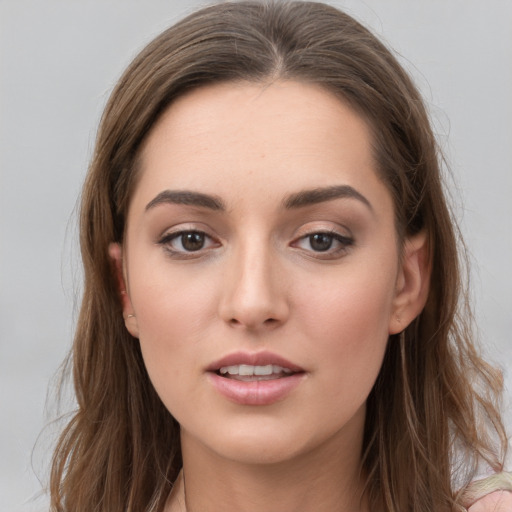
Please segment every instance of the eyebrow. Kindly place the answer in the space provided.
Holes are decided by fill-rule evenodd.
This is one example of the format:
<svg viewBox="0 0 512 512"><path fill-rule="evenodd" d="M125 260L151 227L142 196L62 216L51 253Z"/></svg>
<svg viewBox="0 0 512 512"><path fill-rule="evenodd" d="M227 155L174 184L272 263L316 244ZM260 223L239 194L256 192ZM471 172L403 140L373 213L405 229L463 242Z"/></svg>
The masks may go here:
<svg viewBox="0 0 512 512"><path fill-rule="evenodd" d="M197 192L188 191L165 190L161 192L147 204L145 210L147 211L161 204L177 204L188 205L206 208L216 211L225 211L225 206L223 201L218 197Z"/></svg>
<svg viewBox="0 0 512 512"><path fill-rule="evenodd" d="M369 208L373 213L373 208L368 199L355 189L348 185L339 185L300 191L287 197L284 202L285 209L292 209L305 207L336 199L345 198L355 199L361 202Z"/></svg>
<svg viewBox="0 0 512 512"><path fill-rule="evenodd" d="M349 185L334 186L304 190L287 196L283 202L285 209L295 209L317 204L336 199L345 198L349 198L358 200L364 204L373 212L373 207L366 197ZM206 208L216 211L225 211L226 207L222 199L217 196L210 195L198 192L183 190L165 190L160 193L147 204L145 210L147 211L161 204L180 204Z"/></svg>

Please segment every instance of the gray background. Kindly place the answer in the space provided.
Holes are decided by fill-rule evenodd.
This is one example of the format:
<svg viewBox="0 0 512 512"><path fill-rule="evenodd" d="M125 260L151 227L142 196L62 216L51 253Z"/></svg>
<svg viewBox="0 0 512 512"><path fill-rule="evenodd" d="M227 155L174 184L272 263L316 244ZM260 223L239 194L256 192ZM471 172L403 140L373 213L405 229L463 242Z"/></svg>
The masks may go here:
<svg viewBox="0 0 512 512"><path fill-rule="evenodd" d="M45 510L45 498L33 499L39 488L30 460L33 446L55 408L45 413L48 385L70 345L80 279L74 207L92 149L96 126L104 103L117 77L139 49L161 30L200 4L196 1L84 0L0 0L0 510L8 512ZM432 0L423 3L404 0L335 1L370 27L398 52L428 100L441 145L446 152L457 184L452 187L456 208L473 260L472 284L478 322L489 357L505 369L509 395L512 388L510 333L512 329L512 66L512 1ZM46 428L32 457L35 470L44 478L53 428Z"/></svg>

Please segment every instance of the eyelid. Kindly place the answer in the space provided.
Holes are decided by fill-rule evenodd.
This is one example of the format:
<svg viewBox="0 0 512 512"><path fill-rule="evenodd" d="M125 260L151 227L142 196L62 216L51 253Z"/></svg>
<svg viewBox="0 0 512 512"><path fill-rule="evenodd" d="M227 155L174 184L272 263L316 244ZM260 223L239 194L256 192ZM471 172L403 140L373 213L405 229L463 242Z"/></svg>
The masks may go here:
<svg viewBox="0 0 512 512"><path fill-rule="evenodd" d="M218 238L211 233L210 230L204 227L200 227L196 224L180 224L167 229L159 236L155 242L157 245L161 245L163 248L170 256L184 259L191 258L197 258L202 256L207 252L214 248L219 247L221 244ZM205 236L205 239L211 240L207 247L206 246L194 251L180 250L172 247L170 243L187 233L197 233Z"/></svg>
<svg viewBox="0 0 512 512"><path fill-rule="evenodd" d="M349 229L345 227L343 229L325 225L325 223L318 223L313 225L309 224L300 228L290 245L292 247L302 251L315 259L335 259L343 257L355 243L354 237ZM301 243L316 234L323 234L331 236L336 243L337 247L332 248L330 247L324 251L316 251L312 248L308 249L300 246ZM342 233L343 230L348 231L347 234Z"/></svg>
<svg viewBox="0 0 512 512"><path fill-rule="evenodd" d="M176 236L182 233L187 232L194 232L203 233L211 238L217 238L209 227L202 223L190 222L180 222L175 225L167 227L160 232L155 239L155 243L159 243L163 238L174 235Z"/></svg>
<svg viewBox="0 0 512 512"><path fill-rule="evenodd" d="M332 230L316 230L311 232L310 232L295 238L294 243L300 240L303 240L315 235L320 234L331 236L334 239L347 244L353 244L354 241L352 237L340 234L339 232Z"/></svg>
<svg viewBox="0 0 512 512"><path fill-rule="evenodd" d="M297 229L294 235L294 239L298 239L307 236L318 233L327 233L347 239L354 239L354 236L352 232L348 227L338 223L321 221L304 223L301 227Z"/></svg>

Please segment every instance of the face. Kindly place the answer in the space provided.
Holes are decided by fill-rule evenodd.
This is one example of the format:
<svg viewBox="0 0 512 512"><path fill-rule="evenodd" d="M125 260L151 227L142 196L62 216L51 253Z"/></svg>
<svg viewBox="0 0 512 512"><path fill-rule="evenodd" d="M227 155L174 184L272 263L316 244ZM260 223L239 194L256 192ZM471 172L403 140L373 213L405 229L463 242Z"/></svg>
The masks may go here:
<svg viewBox="0 0 512 512"><path fill-rule="evenodd" d="M272 462L288 460L329 443L359 449L364 421L365 403L379 371L390 332L399 332L415 314L411 292L417 290L407 267L412 249L400 260L391 197L376 173L368 127L362 119L340 100L317 86L279 81L267 87L250 84L222 84L199 89L176 101L153 128L141 152L141 175L129 208L124 247L111 246L111 253L123 269L127 298L124 309L127 328L138 338L150 377L164 404L180 424L188 447L206 450L221 458L249 462Z"/></svg>

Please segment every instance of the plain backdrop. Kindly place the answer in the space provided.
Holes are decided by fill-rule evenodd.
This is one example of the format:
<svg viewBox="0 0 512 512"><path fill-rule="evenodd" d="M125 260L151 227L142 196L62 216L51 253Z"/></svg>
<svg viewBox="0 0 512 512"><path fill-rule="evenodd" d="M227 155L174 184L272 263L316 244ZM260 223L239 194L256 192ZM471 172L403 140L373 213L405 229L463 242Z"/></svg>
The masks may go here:
<svg viewBox="0 0 512 512"><path fill-rule="evenodd" d="M70 346L80 280L74 208L91 153L99 116L114 83L134 55L160 31L199 5L197 1L153 0L0 0L0 511L13 512L45 510L45 498L33 499L41 487L33 471L45 478L52 428L44 430L31 461L32 448L50 417L45 411L46 395L50 388L50 406L54 403L51 379ZM431 0L423 3L403 0L332 1L362 21L398 52L401 62L411 72L429 104L438 138L448 157L454 179L452 186L456 210L473 259L473 296L482 339L491 360L501 365L511 390L512 325L512 3L508 0Z"/></svg>

